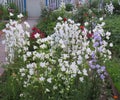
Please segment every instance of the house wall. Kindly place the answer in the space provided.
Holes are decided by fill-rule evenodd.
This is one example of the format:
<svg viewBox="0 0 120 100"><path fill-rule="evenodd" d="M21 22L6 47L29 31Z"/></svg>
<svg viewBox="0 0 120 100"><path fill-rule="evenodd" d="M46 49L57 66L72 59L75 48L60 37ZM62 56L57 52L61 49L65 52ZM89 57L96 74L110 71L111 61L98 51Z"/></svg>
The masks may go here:
<svg viewBox="0 0 120 100"><path fill-rule="evenodd" d="M45 6L45 2L44 1L46 0L26 0L26 10L28 14L28 17L35 17L36 18L40 17L41 13L41 9Z"/></svg>

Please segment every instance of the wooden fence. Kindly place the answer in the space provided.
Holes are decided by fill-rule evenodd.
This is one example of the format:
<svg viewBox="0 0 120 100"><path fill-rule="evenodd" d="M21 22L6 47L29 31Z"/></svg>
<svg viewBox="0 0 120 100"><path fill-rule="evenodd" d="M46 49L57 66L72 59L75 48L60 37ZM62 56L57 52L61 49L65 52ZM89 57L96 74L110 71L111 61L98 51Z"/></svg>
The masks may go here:
<svg viewBox="0 0 120 100"><path fill-rule="evenodd" d="M15 3L17 7L18 7L20 12L26 12L26 0L7 0L8 3Z"/></svg>
<svg viewBox="0 0 120 100"><path fill-rule="evenodd" d="M58 8L60 4L61 0L46 0L46 6L48 6L48 7L54 4L55 8ZM65 3L71 3L72 0L64 0Z"/></svg>

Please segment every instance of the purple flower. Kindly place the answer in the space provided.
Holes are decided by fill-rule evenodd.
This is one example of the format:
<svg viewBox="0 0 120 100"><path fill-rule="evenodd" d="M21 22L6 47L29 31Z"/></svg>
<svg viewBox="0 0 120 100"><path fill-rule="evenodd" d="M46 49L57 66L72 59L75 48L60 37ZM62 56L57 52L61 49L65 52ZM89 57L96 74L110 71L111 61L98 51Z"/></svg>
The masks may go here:
<svg viewBox="0 0 120 100"><path fill-rule="evenodd" d="M100 41L100 45L104 44L103 43L103 41Z"/></svg>
<svg viewBox="0 0 120 100"><path fill-rule="evenodd" d="M102 51L102 47L99 47L98 50L100 53Z"/></svg>
<svg viewBox="0 0 120 100"><path fill-rule="evenodd" d="M103 81L105 79L105 75L101 74L100 77Z"/></svg>
<svg viewBox="0 0 120 100"><path fill-rule="evenodd" d="M95 58L95 53L93 52L91 56L94 60Z"/></svg>
<svg viewBox="0 0 120 100"><path fill-rule="evenodd" d="M89 65L92 65L93 61L91 61L93 60L89 61Z"/></svg>
<svg viewBox="0 0 120 100"><path fill-rule="evenodd" d="M105 70L104 75L106 75L107 77L108 74Z"/></svg>
<svg viewBox="0 0 120 100"><path fill-rule="evenodd" d="M97 69L100 68L100 65L97 64L96 67Z"/></svg>
<svg viewBox="0 0 120 100"><path fill-rule="evenodd" d="M96 66L94 65L89 66L93 69L95 69Z"/></svg>
<svg viewBox="0 0 120 100"><path fill-rule="evenodd" d="M97 73L100 74L101 72L100 68L99 70L98 68Z"/></svg>
<svg viewBox="0 0 120 100"><path fill-rule="evenodd" d="M95 33L94 35L94 39L100 41L102 40L101 36L99 35L101 34Z"/></svg>
<svg viewBox="0 0 120 100"><path fill-rule="evenodd" d="M94 59L89 61L89 65L93 65L95 62L96 64L96 61L98 60Z"/></svg>
<svg viewBox="0 0 120 100"><path fill-rule="evenodd" d="M101 69L101 71L105 71L105 66L102 66Z"/></svg>
<svg viewBox="0 0 120 100"><path fill-rule="evenodd" d="M99 42L95 42L93 45L94 47L98 47L99 46Z"/></svg>
<svg viewBox="0 0 120 100"><path fill-rule="evenodd" d="M100 41L101 41L101 37L99 36L97 36L93 39Z"/></svg>

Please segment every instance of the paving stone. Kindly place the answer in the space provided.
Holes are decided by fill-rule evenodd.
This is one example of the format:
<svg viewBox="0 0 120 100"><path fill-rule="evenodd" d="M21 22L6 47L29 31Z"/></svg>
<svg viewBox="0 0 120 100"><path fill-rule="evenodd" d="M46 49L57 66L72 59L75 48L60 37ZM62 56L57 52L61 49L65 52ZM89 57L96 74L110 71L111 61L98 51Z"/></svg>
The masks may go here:
<svg viewBox="0 0 120 100"><path fill-rule="evenodd" d="M4 73L4 68L0 67L0 78Z"/></svg>
<svg viewBox="0 0 120 100"><path fill-rule="evenodd" d="M4 72L4 70L1 66L2 65L5 63L5 47L2 43L2 42L4 39L4 35L3 34L1 35L0 36L0 76L2 76Z"/></svg>

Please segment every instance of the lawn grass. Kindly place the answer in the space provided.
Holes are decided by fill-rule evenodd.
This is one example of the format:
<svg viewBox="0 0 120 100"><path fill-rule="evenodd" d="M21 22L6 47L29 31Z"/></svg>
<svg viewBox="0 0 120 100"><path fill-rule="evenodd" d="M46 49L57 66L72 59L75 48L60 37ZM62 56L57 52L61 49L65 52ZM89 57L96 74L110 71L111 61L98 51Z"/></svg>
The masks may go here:
<svg viewBox="0 0 120 100"><path fill-rule="evenodd" d="M111 60L106 63L107 69L108 72L112 79L115 86L120 93L120 15L112 15L108 16L105 20L106 24L105 26L105 30L110 31L111 33L111 39L109 41L113 43L114 45L112 49L111 50L113 54L113 56L112 60Z"/></svg>
<svg viewBox="0 0 120 100"><path fill-rule="evenodd" d="M120 15L110 15L112 16L108 16L105 20L106 26L105 24L105 29L106 31L110 31L112 33L111 40L116 43L116 40L115 42L114 38L119 39L120 37ZM120 43L120 40L119 41Z"/></svg>
<svg viewBox="0 0 120 100"><path fill-rule="evenodd" d="M113 59L107 62L106 63L107 70L109 74L112 79L113 82L115 86L119 92L120 94L120 59L118 58L113 58Z"/></svg>

